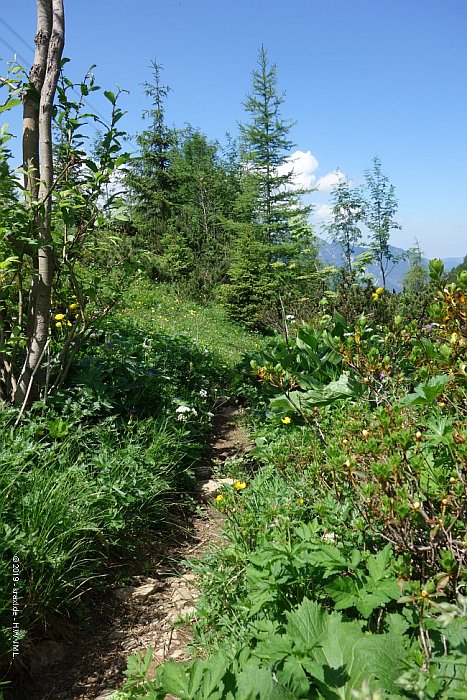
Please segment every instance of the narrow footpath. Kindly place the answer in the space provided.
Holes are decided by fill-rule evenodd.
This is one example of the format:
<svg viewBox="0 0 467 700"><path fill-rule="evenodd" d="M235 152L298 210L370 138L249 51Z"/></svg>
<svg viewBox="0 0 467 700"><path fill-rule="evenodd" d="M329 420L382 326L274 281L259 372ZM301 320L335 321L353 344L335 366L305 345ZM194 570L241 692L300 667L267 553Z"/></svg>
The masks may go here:
<svg viewBox="0 0 467 700"><path fill-rule="evenodd" d="M173 522L169 532L164 532L148 547L146 567L148 574L129 577L124 586L115 587L88 612L93 624L84 634L71 629L42 641L33 649L31 666L18 679L14 689L6 693L6 700L106 700L124 682L127 657L139 651L144 654L150 646L154 649L154 667L168 659L181 660L189 657L188 649L191 626L196 614L197 589L195 575L189 571L186 562L200 557L204 552L220 543L223 518L210 504L224 482L232 482L232 479L216 479L211 473L222 474L226 461L240 457L251 448L246 430L239 425L240 410L227 402L216 411L209 453L200 475L199 504L197 514L188 521L179 518Z"/></svg>

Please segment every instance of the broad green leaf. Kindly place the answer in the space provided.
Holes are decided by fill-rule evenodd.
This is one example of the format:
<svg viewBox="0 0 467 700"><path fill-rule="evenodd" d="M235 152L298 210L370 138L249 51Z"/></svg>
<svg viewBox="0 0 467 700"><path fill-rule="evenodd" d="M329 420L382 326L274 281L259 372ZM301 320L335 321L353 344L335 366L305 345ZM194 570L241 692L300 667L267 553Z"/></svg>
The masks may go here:
<svg viewBox="0 0 467 700"><path fill-rule="evenodd" d="M448 375L438 375L433 377L426 383L421 383L415 387L414 392L399 401L399 406L425 405L433 403L436 397L442 393L443 393L445 387L452 379L452 377Z"/></svg>
<svg viewBox="0 0 467 700"><path fill-rule="evenodd" d="M324 696L351 699L353 689L360 689L364 681L389 692L396 692L395 680L402 674L405 667L406 650L400 637L391 634L369 635L362 635L362 623L358 621L344 622L338 613L327 613L316 603L306 599L296 611L288 615L287 634L293 639L299 654L303 657L301 663L308 672L317 679L319 688L329 688L330 692Z"/></svg>
<svg viewBox="0 0 467 700"><path fill-rule="evenodd" d="M392 558L392 548L390 544L388 544L378 553L369 557L366 563L367 568L370 575L373 580L378 581L388 574L388 567Z"/></svg>
<svg viewBox="0 0 467 700"><path fill-rule="evenodd" d="M10 98L7 102L2 105L0 105L0 113L10 110L17 106L21 105L21 99L17 98Z"/></svg>
<svg viewBox="0 0 467 700"><path fill-rule="evenodd" d="M104 91L104 94L107 99L114 105L116 104L116 99L115 94L111 91Z"/></svg>
<svg viewBox="0 0 467 700"><path fill-rule="evenodd" d="M236 698L244 700L295 700L295 696L285 688L280 686L277 681L275 681L271 670L262 668L249 662L240 672L237 678L237 691Z"/></svg>
<svg viewBox="0 0 467 700"><path fill-rule="evenodd" d="M291 693L290 697L297 698L307 698L310 688L310 683L301 663L296 659L292 657L287 659L280 670L278 669L276 674L279 683L287 688Z"/></svg>
<svg viewBox="0 0 467 700"><path fill-rule="evenodd" d="M84 162L85 164L92 172L97 173L99 169L97 165L94 161L90 159L86 159Z"/></svg>
<svg viewBox="0 0 467 700"><path fill-rule="evenodd" d="M169 660L160 669L160 679L163 684L166 691L175 695L183 700L192 700L192 696L189 692L187 673L185 666Z"/></svg>

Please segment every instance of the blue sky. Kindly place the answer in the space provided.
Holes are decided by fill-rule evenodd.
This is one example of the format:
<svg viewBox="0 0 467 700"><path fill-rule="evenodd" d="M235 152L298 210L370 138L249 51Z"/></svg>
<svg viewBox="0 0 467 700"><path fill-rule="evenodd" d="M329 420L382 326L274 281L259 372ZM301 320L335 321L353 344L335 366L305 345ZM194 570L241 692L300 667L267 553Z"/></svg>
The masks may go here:
<svg viewBox="0 0 467 700"><path fill-rule="evenodd" d="M304 179L321 189L310 197L316 206L315 221L326 215L328 175L337 168L358 184L375 154L381 156L383 168L396 188L402 231L393 231L392 243L408 249L417 239L427 256L462 257L467 253L467 144L465 133L467 106L467 0L323 0L152 0L114 1L65 0L67 34L65 55L71 58L69 76L76 80L95 62L97 83L109 90L117 84L129 91L121 103L128 113L122 126L133 135L144 127L140 114L148 106L142 84L150 78L149 64L154 58L164 66L164 81L173 88L166 105L167 122L179 126L190 123L212 138L223 139L226 132L237 135L237 122L246 119L241 104L250 87L251 70L255 67L259 47L264 44L271 60L277 64L280 88L287 92L282 116L298 121L291 134L300 153L296 163L304 169ZM3 7L0 19L0 56L8 60L14 48L23 59L31 61L35 21L34 0L18 0ZM101 113L107 106L96 94L91 101Z"/></svg>

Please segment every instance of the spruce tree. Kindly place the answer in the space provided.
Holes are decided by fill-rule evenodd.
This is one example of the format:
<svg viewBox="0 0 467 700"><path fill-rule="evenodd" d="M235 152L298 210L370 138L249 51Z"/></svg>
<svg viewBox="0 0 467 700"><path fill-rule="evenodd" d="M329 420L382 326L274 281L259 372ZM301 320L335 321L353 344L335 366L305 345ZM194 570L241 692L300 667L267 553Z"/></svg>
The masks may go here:
<svg viewBox="0 0 467 700"><path fill-rule="evenodd" d="M276 64L269 64L266 48L261 47L258 58L258 67L252 72L252 90L244 102L244 109L252 116L249 123L240 125L241 156L247 170L256 182L254 198L254 208L256 221L262 228L263 242L271 244L281 244L290 237L292 227L291 223L298 209L303 212L310 209L300 205L300 197L305 191L297 191L293 179L293 167L287 168L288 158L294 144L289 135L294 123L283 119L280 111L285 97L284 93L278 92Z"/></svg>
<svg viewBox="0 0 467 700"><path fill-rule="evenodd" d="M218 283L224 281L229 264L229 252L232 233L230 223L239 187L235 164L222 158L218 142L207 140L205 135L190 127L178 132L177 146L173 149L170 170L172 181L172 194L171 229L160 259L161 267L171 275L176 269L181 272L182 268L173 265L175 249L169 243L175 233L181 247L179 252L185 261L191 259L193 264L179 277L184 277L189 292L205 294Z"/></svg>
<svg viewBox="0 0 467 700"><path fill-rule="evenodd" d="M293 123L282 118L281 107L284 102L284 94L278 91L276 65L269 62L266 50L262 47L259 52L257 68L252 72L252 90L243 103L251 121L240 125L240 153L243 166L242 191L238 201L236 225L237 243L234 253L234 263L229 273L230 282L225 290L224 299L231 316L245 322L245 308L252 317L249 326L262 319L261 325L279 315L284 308L284 299L293 306L296 299L304 296L309 271L316 268L317 254L307 216L311 208L301 204L301 197L307 191L297 189L289 158L293 143L289 136ZM249 248L255 248L255 255L246 254ZM249 289L247 304L244 296Z"/></svg>
<svg viewBox="0 0 467 700"><path fill-rule="evenodd" d="M135 138L140 150L139 154L133 161L133 165L127 177L127 184L131 193L133 214L133 223L140 234L141 244L151 250L160 252L161 240L167 230L167 222L171 214L171 196L173 185L170 172L171 152L175 143L175 131L165 125L165 102L170 91L169 87L162 84L162 66L155 61L151 63L152 73L152 82L145 83L145 93L152 101L152 107L144 112L144 117L150 120L150 126Z"/></svg>

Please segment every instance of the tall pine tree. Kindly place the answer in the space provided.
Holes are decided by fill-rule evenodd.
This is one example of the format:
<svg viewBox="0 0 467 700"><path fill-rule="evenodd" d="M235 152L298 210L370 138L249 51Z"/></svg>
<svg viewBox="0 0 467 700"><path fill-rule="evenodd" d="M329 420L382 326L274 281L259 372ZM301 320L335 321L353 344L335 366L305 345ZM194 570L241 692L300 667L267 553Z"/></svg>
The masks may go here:
<svg viewBox="0 0 467 700"><path fill-rule="evenodd" d="M160 252L160 242L167 229L167 223L171 213L171 195L173 187L170 170L171 152L176 140L176 132L165 125L165 102L171 88L162 84L162 66L155 61L151 63L152 73L152 82L145 83L145 93L152 101L152 107L144 112L144 117L150 121L148 128L138 135L136 140L140 151L138 156L133 161L133 165L127 177L127 183L132 197L133 222L140 235L140 244L154 252Z"/></svg>
<svg viewBox="0 0 467 700"><path fill-rule="evenodd" d="M245 322L245 308L250 315L249 325L265 325L285 308L290 309L289 300L293 307L295 300L303 296L308 274L316 266L316 247L312 244L313 235L306 219L310 209L302 204L301 197L306 191L297 189L290 157L293 143L289 136L293 123L282 118L281 107L284 102L284 94L278 91L276 65L269 62L266 50L261 46L257 67L252 74L252 88L243 105L250 118L248 123L240 125L241 158L243 163L242 192L237 205L242 214L237 221L238 238L228 286L225 295L225 303L231 315ZM255 249L255 256L244 254L252 245ZM258 289L262 290L258 307Z"/></svg>
<svg viewBox="0 0 467 700"><path fill-rule="evenodd" d="M249 123L240 125L241 156L247 170L257 183L254 192L254 207L256 222L261 227L263 242L273 245L287 242L292 232L294 216L300 211L305 214L309 209L300 204L300 197L305 191L298 191L294 182L293 169L288 159L294 142L288 137L294 123L283 119L280 111L285 97L284 93L278 92L277 81L277 66L269 63L265 47L261 47L258 58L258 67L252 72L252 90L244 102L244 108L251 117Z"/></svg>

